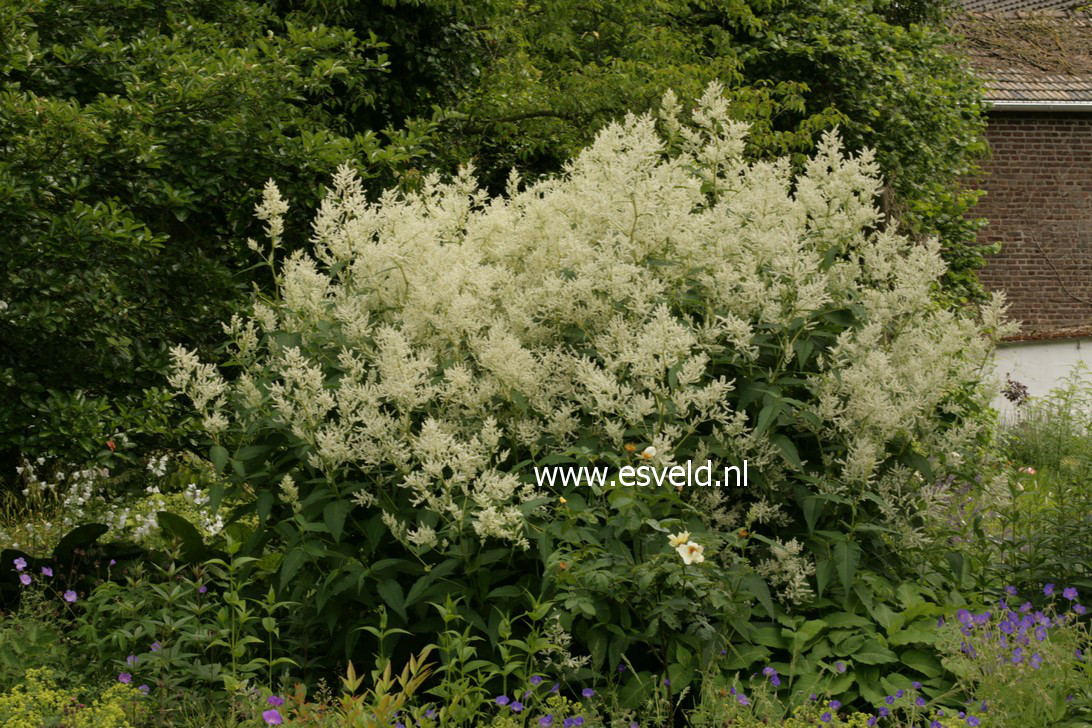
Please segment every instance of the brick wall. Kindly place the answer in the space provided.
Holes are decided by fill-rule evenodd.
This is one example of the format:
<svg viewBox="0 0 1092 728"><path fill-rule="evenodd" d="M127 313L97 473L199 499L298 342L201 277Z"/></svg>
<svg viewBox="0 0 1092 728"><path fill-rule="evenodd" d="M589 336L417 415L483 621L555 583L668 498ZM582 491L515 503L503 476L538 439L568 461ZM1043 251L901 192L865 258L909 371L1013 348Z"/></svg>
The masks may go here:
<svg viewBox="0 0 1092 728"><path fill-rule="evenodd" d="M1022 322L1021 335L1033 337L1066 328L1092 325L1092 113L1051 113L993 112L986 132L993 154L982 166L987 173L983 186L987 193L973 212L991 221L979 234L980 242L1002 242L1002 251L990 259L980 278L988 288L1007 291L1011 317Z"/></svg>

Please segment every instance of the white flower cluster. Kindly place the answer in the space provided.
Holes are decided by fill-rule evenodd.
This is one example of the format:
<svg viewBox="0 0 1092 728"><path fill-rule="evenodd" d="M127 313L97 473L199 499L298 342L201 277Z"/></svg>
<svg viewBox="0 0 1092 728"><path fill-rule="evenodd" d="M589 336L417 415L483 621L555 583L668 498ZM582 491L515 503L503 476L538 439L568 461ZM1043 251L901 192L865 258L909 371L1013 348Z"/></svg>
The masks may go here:
<svg viewBox="0 0 1092 728"><path fill-rule="evenodd" d="M772 585L779 588L779 596L788 603L799 604L808 602L812 596L809 578L815 571L815 567L803 553L803 545L794 539L787 542L775 541L770 548L771 557L756 564L756 571Z"/></svg>
<svg viewBox="0 0 1092 728"><path fill-rule="evenodd" d="M240 374L230 382L190 352L176 348L172 384L191 397L213 435L271 417L308 448L307 463L330 478L377 483L356 501L371 505L387 491L406 489L414 504L451 523L469 523L478 535L526 545L521 506L532 494L505 462L512 447L535 459L590 438L620 449L633 432L642 433L648 457L666 466L683 437L700 430L724 453L763 471L773 484L788 461L730 405L731 378L710 372L756 360L758 332L783 332L784 369L795 355L789 335L832 307L855 307L862 325L846 329L807 381L815 437L844 443L846 454L821 463L833 490L874 489L885 446L898 437L927 452L948 452L974 432L937 427L939 409L956 420L992 351L983 329L1000 330L1000 304L962 315L935 305L932 290L944 267L935 242L915 243L885 227L874 202L881 185L871 152L843 156L836 134L828 134L801 175L794 176L787 161L747 163L741 156L746 127L730 121L720 88L711 85L688 125L679 120L678 102L668 94L661 120L677 148L670 154L652 116L631 117L607 127L561 176L523 188L513 175L506 196L488 197L465 170L449 183L430 175L418 194L387 193L372 203L349 167L339 170L314 222L311 252L288 255L278 274L279 297L225 327L235 342ZM284 202L268 187L259 214L278 239ZM400 538L432 544L436 534L391 517L386 519Z"/></svg>
<svg viewBox="0 0 1092 728"><path fill-rule="evenodd" d="M162 493L157 483L145 487L146 496L136 499L118 497L119 485L107 469L90 467L68 470L56 464L46 468L44 459L40 458L33 462L24 462L15 468L23 483L17 507L11 509L19 526L13 533L0 528L0 548L18 548L43 553L54 547L63 535L77 526L87 523L98 522L108 526L103 541L131 540L143 546L161 546L157 512L165 510L181 515L191 521L206 538L217 535L224 527L223 516L210 510L208 491L191 482L182 491ZM167 471L170 460L168 454L149 459L146 468L153 477L162 478Z"/></svg>

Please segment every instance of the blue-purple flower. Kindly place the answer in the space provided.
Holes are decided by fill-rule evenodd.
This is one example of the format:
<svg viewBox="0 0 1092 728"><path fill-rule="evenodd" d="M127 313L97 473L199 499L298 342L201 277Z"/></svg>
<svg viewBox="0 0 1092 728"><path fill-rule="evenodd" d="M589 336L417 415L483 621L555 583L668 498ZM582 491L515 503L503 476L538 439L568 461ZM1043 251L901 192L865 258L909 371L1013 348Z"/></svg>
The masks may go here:
<svg viewBox="0 0 1092 728"><path fill-rule="evenodd" d="M19 557L13 560L13 563L17 571L22 571L26 568L27 564L26 559Z"/></svg>
<svg viewBox="0 0 1092 728"><path fill-rule="evenodd" d="M1069 601L1074 601L1078 596L1078 592L1076 588L1072 587L1066 587L1062 593L1063 597Z"/></svg>
<svg viewBox="0 0 1092 728"><path fill-rule="evenodd" d="M118 675L118 682L125 684L130 684L132 680L131 673L123 672Z"/></svg>
<svg viewBox="0 0 1092 728"><path fill-rule="evenodd" d="M590 688L584 688L581 693L584 698L590 698L595 695L595 691Z"/></svg>
<svg viewBox="0 0 1092 728"><path fill-rule="evenodd" d="M1047 583L1043 588L1044 595L1049 596L1053 594L1055 586L1053 583Z"/></svg>
<svg viewBox="0 0 1092 728"><path fill-rule="evenodd" d="M496 703L501 706L505 706L509 704L510 700L508 696L503 694L496 697Z"/></svg>
<svg viewBox="0 0 1092 728"><path fill-rule="evenodd" d="M276 695L270 695L267 699L267 704L273 707L279 707L284 705L284 699Z"/></svg>
<svg viewBox="0 0 1092 728"><path fill-rule="evenodd" d="M262 713L262 717L267 725L281 725L283 722L283 718L277 709L270 709Z"/></svg>

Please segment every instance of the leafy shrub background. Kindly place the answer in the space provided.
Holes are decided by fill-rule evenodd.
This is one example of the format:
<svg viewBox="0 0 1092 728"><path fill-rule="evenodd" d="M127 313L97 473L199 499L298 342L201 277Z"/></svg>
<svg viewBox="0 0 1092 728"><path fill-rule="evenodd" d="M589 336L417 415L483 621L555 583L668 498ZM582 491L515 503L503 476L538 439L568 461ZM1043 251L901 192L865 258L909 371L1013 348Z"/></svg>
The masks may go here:
<svg viewBox="0 0 1092 728"><path fill-rule="evenodd" d="M350 159L363 176L385 173L414 155L423 131L392 132L389 139L350 127L346 115L377 101L369 80L382 73L387 63L375 38L328 26L288 9L281 14L262 2L102 2L72 3L36 1L0 3L0 199L0 224L8 233L0 266L0 337L6 342L0 356L0 447L13 462L15 449L34 455L63 452L68 460L108 459L105 441L120 430L142 443L185 442L184 420L160 390L170 343L210 346L213 323L226 317L248 288L245 239L256 231L248 211L262 182L275 176L301 201L313 200L319 182Z"/></svg>
<svg viewBox="0 0 1092 728"><path fill-rule="evenodd" d="M172 384L189 395L215 443L210 458L253 494L260 523L247 548L282 552L278 583L283 597L308 606L298 611L310 639L337 639L351 653L360 617L384 606L405 624L436 632L428 603L459 596L463 617L495 641L497 618L523 590L541 591L542 567L561 544L547 493L532 488L531 466L617 464L648 447L654 466L689 460L751 464L750 490L686 490L655 518L682 524L687 506L700 506L706 530L728 534L745 525L756 532L746 559L772 583L786 605L832 606L893 632L927 613L899 585L900 575L915 576L903 556L928 545L919 514L930 505L921 483L960 452L975 453L990 392L981 379L1001 317L998 305L960 314L937 304L932 291L945 268L935 243L916 244L886 226L874 203L882 187L870 152L847 158L831 134L795 178L788 162L744 162L745 125L732 121L720 88L712 85L686 125L673 96L666 97L661 134L647 115L609 126L560 176L522 188L513 176L507 196L490 198L465 171L451 182L428 176L419 193L389 192L372 204L350 169L339 172L312 228L313 253L296 251L275 268L276 294L230 322L232 380L190 352L177 348ZM772 647L800 652L833 626L788 618L793 638L773 627ZM257 213L266 223L273 259L282 243L285 200L269 186ZM861 642L876 664L898 660L886 643ZM891 609L874 616L875 602L897 600L912 610L893 623ZM815 570L816 602L807 578ZM727 550L713 557L731 566ZM637 490L636 501L659 497Z"/></svg>
<svg viewBox="0 0 1092 728"><path fill-rule="evenodd" d="M943 24L946 2L723 1L668 4L645 0L620 5L559 0L532 6L520 0L355 2L81 3L12 0L0 4L0 125L3 129L0 224L12 231L0 273L0 334L6 343L0 359L0 462L8 479L19 457L64 452L68 461L122 464L103 444L121 431L144 446L187 446L192 425L160 387L168 347L178 342L209 352L216 329L254 282L244 241L256 231L247 212L264 180L274 178L300 211L311 209L318 187L340 163L351 162L374 190L398 180L413 188L424 169L474 161L488 189L499 193L512 166L529 177L555 172L607 122L627 111L651 109L668 86L689 106L711 79L729 84L734 116L752 123L748 152L768 159L793 152L797 164L836 123L850 148L873 147L888 183L880 202L911 236L939 235L948 265L941 292L949 302L982 295L973 277L985 250L972 244L976 222L964 214L974 197L955 183L973 174L973 160L983 151L980 89ZM306 218L290 212L286 222L298 233Z"/></svg>

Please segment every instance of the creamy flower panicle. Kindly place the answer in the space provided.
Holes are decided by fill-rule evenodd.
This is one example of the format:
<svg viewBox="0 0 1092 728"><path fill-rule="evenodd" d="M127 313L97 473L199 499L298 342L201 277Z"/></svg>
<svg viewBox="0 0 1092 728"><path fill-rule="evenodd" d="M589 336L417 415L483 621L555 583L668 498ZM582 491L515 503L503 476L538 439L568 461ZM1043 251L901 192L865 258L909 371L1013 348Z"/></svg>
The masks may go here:
<svg viewBox="0 0 1092 728"><path fill-rule="evenodd" d="M408 493L414 506L439 516L439 525L408 523L391 513L383 521L396 537L421 549L444 543L444 524L466 524L480 537L527 547L524 522L534 490L510 470L511 463L556 453L590 438L621 452L633 430L646 434L639 458L666 468L686 433L704 431L716 445L779 484L792 464L729 403L734 382L713 364L728 355L743 363L757 359L756 332L782 329L834 306L856 306L862 325L845 328L808 379L816 438L844 443L846 453L820 465L833 475L822 486L838 492L866 488L878 494L903 539L916 536L906 511L916 484L908 469L880 470L888 443L900 437L924 452L951 452L976 435L973 425L941 428L936 412L957 419L969 402L967 383L979 382L992 345L982 331L1003 331L999 302L968 314L943 310L933 302L933 285L944 270L937 242L914 243L884 224L875 202L882 184L871 152L846 157L835 134L827 134L800 176L784 161L747 163L742 156L747 126L732 121L719 86L713 85L685 125L675 97L667 95L659 122L673 140L670 152L653 116L631 116L610 126L558 176L524 187L514 174L504 196L488 197L467 168L449 182L431 174L419 193L388 192L371 202L348 165L338 172L314 222L310 251L289 254L277 272L280 297L225 325L239 370L230 382L191 352L175 348L171 384L188 395L213 437L271 419L305 447L308 466L332 479L371 482L353 496L360 507L383 508L383 488ZM789 594L801 594L808 569L791 541L765 570ZM270 184L258 210L276 246L286 205ZM712 316L693 317L673 304L696 291ZM289 504L305 499L302 482L284 481L279 494ZM382 478L347 477L360 473L383 473ZM700 563L701 550L682 557ZM729 498L722 493L686 497Z"/></svg>

